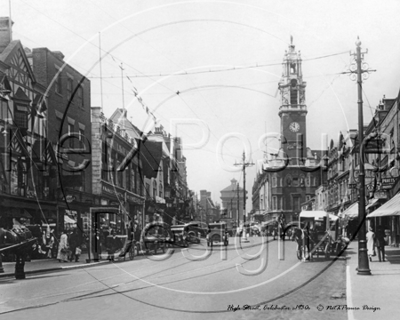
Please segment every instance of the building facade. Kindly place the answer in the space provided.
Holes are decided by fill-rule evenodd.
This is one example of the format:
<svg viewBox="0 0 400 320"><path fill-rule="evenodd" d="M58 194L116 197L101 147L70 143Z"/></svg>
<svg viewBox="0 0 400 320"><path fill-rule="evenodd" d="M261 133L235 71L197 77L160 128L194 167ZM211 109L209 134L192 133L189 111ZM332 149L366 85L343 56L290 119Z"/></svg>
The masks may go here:
<svg viewBox="0 0 400 320"><path fill-rule="evenodd" d="M221 194L220 198L222 203L222 209L225 210L225 218L231 220L235 225L239 225L241 220L243 220L243 188L240 187L238 182L236 179L232 179L231 184L222 190L221 189Z"/></svg>
<svg viewBox="0 0 400 320"><path fill-rule="evenodd" d="M145 197L144 192L142 160L140 159L139 148L139 143L136 139L132 138L122 129L120 125L115 123L110 119L106 119L102 113L100 107L91 107L92 113L91 119L92 121L92 189L93 193L99 200L99 205L104 206L114 206L119 208L123 214L122 218L114 215L105 217L107 219L118 225L119 229L124 230L126 224L129 220L136 221L141 228L145 222L144 209Z"/></svg>
<svg viewBox="0 0 400 320"><path fill-rule="evenodd" d="M0 141L0 151L1 155L0 164L0 224L4 227L12 227L13 219L26 219L27 223L40 224L54 217L56 207L54 194L56 177L55 173L56 161L53 148L49 144L47 127L48 117L46 87L38 82L28 59L29 50L23 47L19 40L11 40L11 24L9 18L0 18L0 128L1 132Z"/></svg>
<svg viewBox="0 0 400 320"><path fill-rule="evenodd" d="M56 222L58 233L70 226L73 220L80 231L85 231L84 222L92 206L95 202L92 192L92 166L90 150L92 142L91 135L91 118L90 109L91 105L90 92L90 80L64 61L64 55L58 51L51 51L47 48L35 48L27 55L38 83L46 88L48 123L47 129L49 140L57 154L57 179L56 184L53 188L57 200L56 221L54 215L49 218L49 222Z"/></svg>

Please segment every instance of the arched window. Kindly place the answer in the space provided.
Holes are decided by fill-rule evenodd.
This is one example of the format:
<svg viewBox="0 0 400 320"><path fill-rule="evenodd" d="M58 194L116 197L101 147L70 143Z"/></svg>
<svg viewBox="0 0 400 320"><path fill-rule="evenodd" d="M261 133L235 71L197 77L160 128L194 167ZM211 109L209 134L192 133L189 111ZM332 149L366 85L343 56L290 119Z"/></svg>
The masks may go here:
<svg viewBox="0 0 400 320"><path fill-rule="evenodd" d="M290 73L292 74L296 74L296 64L295 63L291 63L290 66Z"/></svg>
<svg viewBox="0 0 400 320"><path fill-rule="evenodd" d="M292 179L290 175L289 175L287 176L286 177L286 184L289 188L292 184Z"/></svg>

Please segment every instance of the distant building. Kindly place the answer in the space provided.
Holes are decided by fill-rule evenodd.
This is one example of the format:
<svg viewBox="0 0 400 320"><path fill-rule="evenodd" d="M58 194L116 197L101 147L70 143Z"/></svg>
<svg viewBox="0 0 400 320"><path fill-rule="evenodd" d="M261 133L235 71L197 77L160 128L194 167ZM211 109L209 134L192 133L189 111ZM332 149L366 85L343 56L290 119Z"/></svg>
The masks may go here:
<svg viewBox="0 0 400 320"><path fill-rule="evenodd" d="M243 221L243 188L240 187L238 182L236 179L232 179L231 184L222 190L221 189L221 194L220 198L222 202L222 206L223 210L226 210L226 216L223 218L231 219L233 223L237 224L239 220ZM247 195L247 190L246 193Z"/></svg>
<svg viewBox="0 0 400 320"><path fill-rule="evenodd" d="M210 192L206 190L200 190L200 199L199 203L201 216L201 221L208 223L210 223L219 220L219 214L218 209L214 203L211 198L211 192Z"/></svg>

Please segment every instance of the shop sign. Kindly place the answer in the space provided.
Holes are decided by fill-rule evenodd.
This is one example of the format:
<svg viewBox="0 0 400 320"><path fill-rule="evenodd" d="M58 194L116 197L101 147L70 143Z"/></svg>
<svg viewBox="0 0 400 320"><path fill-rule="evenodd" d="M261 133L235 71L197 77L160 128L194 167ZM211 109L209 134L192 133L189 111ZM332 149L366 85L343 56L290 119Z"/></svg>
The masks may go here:
<svg viewBox="0 0 400 320"><path fill-rule="evenodd" d="M388 198L387 193L386 191L376 191L374 194L374 198L377 199L386 199Z"/></svg>
<svg viewBox="0 0 400 320"><path fill-rule="evenodd" d="M75 200L76 200L75 196L73 195L67 195L65 198L67 203L70 203L74 201Z"/></svg>
<svg viewBox="0 0 400 320"><path fill-rule="evenodd" d="M393 178L383 178L382 181L382 188L385 189L391 189L394 184L395 184L395 179Z"/></svg>
<svg viewBox="0 0 400 320"><path fill-rule="evenodd" d="M126 195L126 199L127 201L141 205L143 205L144 201L143 199L139 198L139 197L132 193L126 192L125 195Z"/></svg>
<svg viewBox="0 0 400 320"><path fill-rule="evenodd" d="M118 199L123 200L125 200L124 192L119 190L115 187L111 185L108 185L103 182L102 185L102 191L107 194L112 195L115 197L118 197Z"/></svg>

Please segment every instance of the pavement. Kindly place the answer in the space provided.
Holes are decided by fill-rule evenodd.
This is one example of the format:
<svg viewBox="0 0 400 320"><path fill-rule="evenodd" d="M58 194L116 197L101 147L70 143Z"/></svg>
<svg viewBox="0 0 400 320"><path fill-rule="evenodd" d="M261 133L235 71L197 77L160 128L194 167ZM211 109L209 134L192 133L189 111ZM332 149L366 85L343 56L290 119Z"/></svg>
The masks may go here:
<svg viewBox="0 0 400 320"><path fill-rule="evenodd" d="M346 273L347 293L346 291L347 300L348 320L355 320L386 319L384 320L399 319L399 310L398 303L400 300L400 249L397 247L385 246L385 258L386 262L379 262L378 256L372 257L372 262L369 262L369 267L371 271L371 275L357 275L358 259L358 241L353 241L347 249L347 264Z"/></svg>
<svg viewBox="0 0 400 320"><path fill-rule="evenodd" d="M100 260L96 262L92 260L87 261L89 254L85 253L80 255L79 262L60 262L56 259L38 259L25 262L25 266L24 268L26 275L32 274L49 272L54 271L70 270L72 269L89 267L110 262L106 253L102 253ZM15 262L3 262L2 265L3 265L4 273L0 273L0 278L5 277L14 277L15 269ZM118 257L118 254L114 254L114 262L123 261L129 261L129 258L127 254L126 259ZM136 255L134 259L141 258Z"/></svg>

